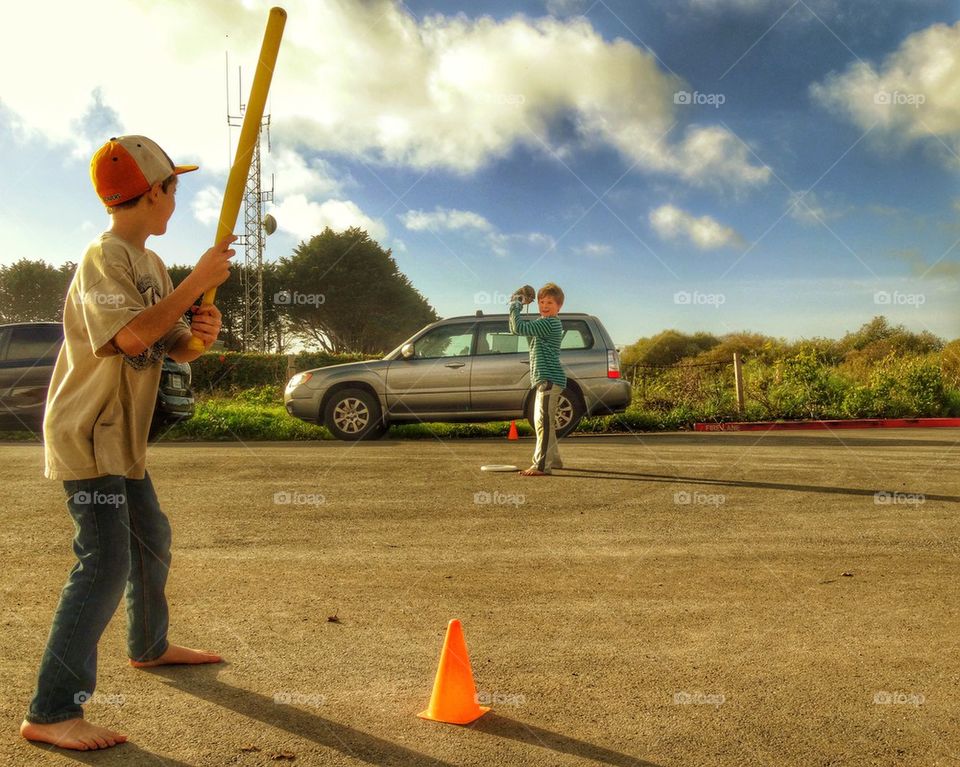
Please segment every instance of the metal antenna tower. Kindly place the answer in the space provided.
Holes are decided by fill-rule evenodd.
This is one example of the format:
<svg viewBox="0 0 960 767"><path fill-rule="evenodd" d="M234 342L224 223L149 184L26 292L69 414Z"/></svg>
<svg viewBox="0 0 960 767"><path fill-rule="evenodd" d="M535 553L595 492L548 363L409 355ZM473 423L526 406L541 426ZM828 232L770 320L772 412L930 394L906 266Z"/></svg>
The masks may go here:
<svg viewBox="0 0 960 767"><path fill-rule="evenodd" d="M244 232L239 244L244 245L244 267L240 277L243 296L243 325L242 340L243 350L264 353L266 349L264 317L263 272L263 258L265 234L263 208L264 203L273 201L273 178L270 190L263 190L261 184L261 138L265 128L267 137L267 151L270 152L270 115L266 114L262 119L252 158L244 193ZM241 127L246 104L240 102L240 115L228 115L228 126ZM242 94L242 81L238 90ZM238 83L241 76L238 70Z"/></svg>

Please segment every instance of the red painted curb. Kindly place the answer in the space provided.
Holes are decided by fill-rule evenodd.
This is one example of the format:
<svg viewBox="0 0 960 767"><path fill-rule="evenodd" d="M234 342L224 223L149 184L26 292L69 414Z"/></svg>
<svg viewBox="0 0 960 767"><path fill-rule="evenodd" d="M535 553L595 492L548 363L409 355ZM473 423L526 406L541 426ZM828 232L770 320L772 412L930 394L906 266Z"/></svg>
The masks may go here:
<svg viewBox="0 0 960 767"><path fill-rule="evenodd" d="M801 430L851 429L874 428L907 428L930 427L960 427L960 418L900 418L896 419L860 419L803 421L758 422L698 423L694 423L694 431L707 432L736 431Z"/></svg>

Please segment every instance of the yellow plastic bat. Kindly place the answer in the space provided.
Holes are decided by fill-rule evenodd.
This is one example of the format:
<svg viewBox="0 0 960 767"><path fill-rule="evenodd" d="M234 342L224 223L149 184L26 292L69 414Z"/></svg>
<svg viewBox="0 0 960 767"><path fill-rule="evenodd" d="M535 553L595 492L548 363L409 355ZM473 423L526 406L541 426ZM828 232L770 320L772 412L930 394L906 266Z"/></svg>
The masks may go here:
<svg viewBox="0 0 960 767"><path fill-rule="evenodd" d="M275 7L270 10L259 57L239 137L234 161L229 174L219 220L215 243L232 233L235 227L239 212L254 150L259 139L259 133L267 96L276 62L287 14L283 8ZM216 287L204 292L202 304L213 304L216 293ZM194 335L190 341L189 348L198 351L204 350L204 343Z"/></svg>

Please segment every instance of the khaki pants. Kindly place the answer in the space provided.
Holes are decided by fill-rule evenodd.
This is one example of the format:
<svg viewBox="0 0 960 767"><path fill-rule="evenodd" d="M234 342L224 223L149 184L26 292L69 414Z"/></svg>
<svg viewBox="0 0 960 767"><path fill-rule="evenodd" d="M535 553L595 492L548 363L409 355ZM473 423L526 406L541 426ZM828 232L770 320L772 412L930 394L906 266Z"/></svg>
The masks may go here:
<svg viewBox="0 0 960 767"><path fill-rule="evenodd" d="M552 468L561 468L562 464L559 454L555 423L557 401L560 390L553 382L545 381L537 385L537 390L534 409L534 423L537 439L533 457L533 467L549 474Z"/></svg>

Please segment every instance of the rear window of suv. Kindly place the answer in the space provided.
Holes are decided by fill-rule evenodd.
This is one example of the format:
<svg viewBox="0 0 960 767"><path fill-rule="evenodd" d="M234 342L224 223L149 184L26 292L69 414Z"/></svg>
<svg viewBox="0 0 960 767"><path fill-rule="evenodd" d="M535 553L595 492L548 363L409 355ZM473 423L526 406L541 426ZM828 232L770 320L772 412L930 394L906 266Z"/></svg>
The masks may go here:
<svg viewBox="0 0 960 767"><path fill-rule="evenodd" d="M6 354L6 361L32 361L56 358L62 341L62 330L60 325L23 325L10 328L10 338Z"/></svg>
<svg viewBox="0 0 960 767"><path fill-rule="evenodd" d="M475 352L478 356L517 353L528 353L529 349L527 338L510 333L507 320L480 323L478 329L477 347ZM563 335L561 343L561 350L576 350L593 348L594 340L585 320L563 320Z"/></svg>

